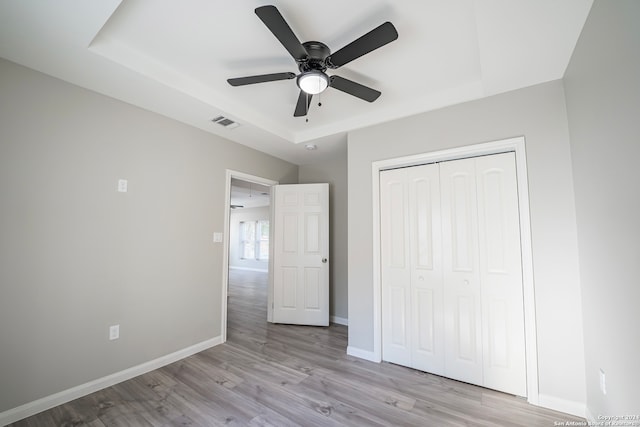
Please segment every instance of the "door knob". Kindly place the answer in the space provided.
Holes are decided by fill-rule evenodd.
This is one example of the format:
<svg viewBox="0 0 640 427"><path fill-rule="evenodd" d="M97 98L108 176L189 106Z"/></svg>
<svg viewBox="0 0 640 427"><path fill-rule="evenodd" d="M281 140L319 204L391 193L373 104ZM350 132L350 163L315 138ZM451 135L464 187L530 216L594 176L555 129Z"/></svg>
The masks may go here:
<svg viewBox="0 0 640 427"><path fill-rule="evenodd" d="M322 263L327 263L327 258L322 258Z"/></svg>

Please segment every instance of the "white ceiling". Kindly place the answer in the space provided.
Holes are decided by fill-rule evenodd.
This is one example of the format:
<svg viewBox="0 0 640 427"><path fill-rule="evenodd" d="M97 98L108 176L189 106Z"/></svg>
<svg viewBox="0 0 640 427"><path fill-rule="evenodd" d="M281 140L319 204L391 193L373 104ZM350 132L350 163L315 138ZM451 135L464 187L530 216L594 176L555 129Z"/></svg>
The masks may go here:
<svg viewBox="0 0 640 427"><path fill-rule="evenodd" d="M254 13L254 9L269 1L157 0L1 0L0 5L0 56L15 62L87 88L161 114L298 164L312 163L327 157L346 142L346 132L365 126L556 79L562 78L593 0L336 0L312 1L268 0L276 5L300 41L322 40L333 52L387 20L393 22L399 34L398 40L331 72L382 91L382 96L372 104L330 88L321 95L322 108L313 102L306 120L292 117L298 94L294 79L232 88L226 78L281 72L298 72L294 60ZM221 114L242 124L231 131L210 121ZM304 145L311 142L319 146L317 151L305 150Z"/></svg>
<svg viewBox="0 0 640 427"><path fill-rule="evenodd" d="M230 204L244 208L252 208L268 206L270 205L270 188L262 185L236 179L232 179L231 182Z"/></svg>

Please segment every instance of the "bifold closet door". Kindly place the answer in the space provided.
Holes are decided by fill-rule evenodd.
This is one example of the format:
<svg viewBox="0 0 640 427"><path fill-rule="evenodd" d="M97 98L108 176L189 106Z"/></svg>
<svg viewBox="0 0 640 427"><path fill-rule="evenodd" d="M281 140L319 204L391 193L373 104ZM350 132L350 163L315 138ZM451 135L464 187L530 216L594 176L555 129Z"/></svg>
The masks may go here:
<svg viewBox="0 0 640 427"><path fill-rule="evenodd" d="M522 396L526 396L526 375L522 278L517 183L514 152L384 171L380 175L381 272L382 286L382 344L383 360Z"/></svg>
<svg viewBox="0 0 640 427"><path fill-rule="evenodd" d="M411 309L412 323L410 327L412 367L440 375L444 375L445 361L443 310L443 293L442 240L439 173L437 164L413 167L406 170L409 198L409 236L411 280Z"/></svg>
<svg viewBox="0 0 640 427"><path fill-rule="evenodd" d="M522 267L517 182L514 152L476 158L476 181L478 205L480 281L482 285L483 341L483 386L521 396L526 396L526 369Z"/></svg>
<svg viewBox="0 0 640 427"><path fill-rule="evenodd" d="M499 154L440 163L443 240L445 333L446 337L445 376L526 397L526 374L520 233L515 153Z"/></svg>
<svg viewBox="0 0 640 427"><path fill-rule="evenodd" d="M442 211L444 285L445 363L445 375L450 378L481 385L483 384L483 365L481 293L478 248L478 223L475 158L444 162L440 164L441 195Z"/></svg>
<svg viewBox="0 0 640 427"><path fill-rule="evenodd" d="M406 173L405 168L380 172L380 186L381 253L382 307L383 359L387 361L405 366L411 366L411 339L410 328L412 322L410 304L411 282L409 249L409 214L408 191L406 184Z"/></svg>
<svg viewBox="0 0 640 427"><path fill-rule="evenodd" d="M440 191L438 166L434 164L380 172L382 270L382 298L383 360L443 375L444 371L444 334L442 304L443 300L442 279L440 207Z"/></svg>

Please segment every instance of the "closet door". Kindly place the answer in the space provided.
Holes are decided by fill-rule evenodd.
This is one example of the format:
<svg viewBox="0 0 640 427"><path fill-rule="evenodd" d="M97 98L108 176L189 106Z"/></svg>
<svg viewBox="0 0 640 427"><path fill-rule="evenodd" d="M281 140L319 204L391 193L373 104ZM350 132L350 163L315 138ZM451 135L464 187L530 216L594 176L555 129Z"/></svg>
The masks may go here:
<svg viewBox="0 0 640 427"><path fill-rule="evenodd" d="M480 279L482 284L483 340L483 360L484 386L520 396L526 396L526 377L522 274L518 198L514 152L476 158L476 174L478 206Z"/></svg>
<svg viewBox="0 0 640 427"><path fill-rule="evenodd" d="M409 224L411 291L411 311L412 322L410 326L412 367L440 375L444 375L444 328L443 299L442 246L439 169L437 164L406 168L409 202Z"/></svg>
<svg viewBox="0 0 640 427"><path fill-rule="evenodd" d="M382 267L382 299L383 359L392 362L442 375L444 371L444 344L440 208L440 198L438 166L433 164L380 172Z"/></svg>
<svg viewBox="0 0 640 427"><path fill-rule="evenodd" d="M383 359L395 363L521 396L526 396L526 374L522 277L517 182L514 152L380 172L380 177Z"/></svg>
<svg viewBox="0 0 640 427"><path fill-rule="evenodd" d="M382 251L381 258L382 302L382 355L384 360L406 366L411 366L411 280L409 234L409 212L408 191L406 183L406 168L380 172L380 199L381 245Z"/></svg>
<svg viewBox="0 0 640 427"><path fill-rule="evenodd" d="M444 326L446 339L445 344L445 376L470 383L483 385L483 377L481 289L478 250L478 226L475 158L444 162L440 164L443 242L442 248L444 277Z"/></svg>

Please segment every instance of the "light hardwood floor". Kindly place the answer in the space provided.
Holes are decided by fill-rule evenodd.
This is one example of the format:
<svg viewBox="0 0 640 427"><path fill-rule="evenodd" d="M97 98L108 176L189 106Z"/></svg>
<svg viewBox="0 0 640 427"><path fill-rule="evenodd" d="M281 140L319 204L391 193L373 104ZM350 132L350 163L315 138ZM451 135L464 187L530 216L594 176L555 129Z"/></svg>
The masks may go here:
<svg viewBox="0 0 640 427"><path fill-rule="evenodd" d="M530 405L520 398L387 363L372 363L346 355L347 327L334 324L327 328L267 324L266 319L266 274L231 270L230 275L228 342L157 370L17 422L12 426L176 426L180 425L203 426L233 425L240 426L553 426L555 422L585 420Z"/></svg>

